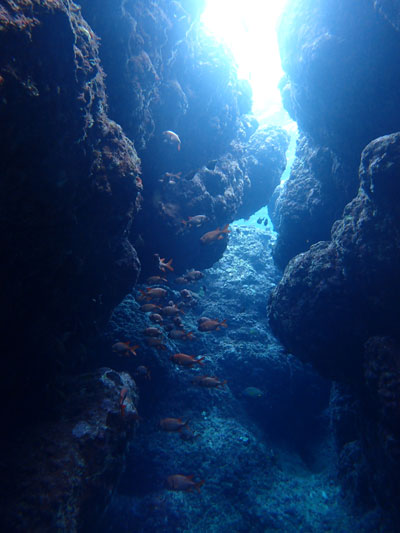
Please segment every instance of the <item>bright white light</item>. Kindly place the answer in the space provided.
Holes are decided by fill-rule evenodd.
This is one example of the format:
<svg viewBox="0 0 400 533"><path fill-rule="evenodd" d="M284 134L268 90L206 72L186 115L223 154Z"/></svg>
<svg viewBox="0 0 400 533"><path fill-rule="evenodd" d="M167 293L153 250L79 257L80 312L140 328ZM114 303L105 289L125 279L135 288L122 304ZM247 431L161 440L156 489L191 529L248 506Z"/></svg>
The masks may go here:
<svg viewBox="0 0 400 533"><path fill-rule="evenodd" d="M248 79L252 87L253 93L253 112L261 123L263 119L283 112L280 94L277 85L283 74L278 48L276 30L278 19L287 0L207 0L206 8L202 16L202 21L207 31L211 33L219 40L224 42L231 50L237 63L239 78Z"/></svg>

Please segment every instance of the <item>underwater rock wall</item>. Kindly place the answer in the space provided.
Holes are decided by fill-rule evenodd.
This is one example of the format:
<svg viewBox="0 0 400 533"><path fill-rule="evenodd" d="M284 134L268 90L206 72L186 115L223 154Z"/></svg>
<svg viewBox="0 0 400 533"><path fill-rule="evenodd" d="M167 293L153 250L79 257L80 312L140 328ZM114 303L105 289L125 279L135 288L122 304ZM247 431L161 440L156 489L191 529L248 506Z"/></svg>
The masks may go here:
<svg viewBox="0 0 400 533"><path fill-rule="evenodd" d="M290 259L299 252L308 249L311 244L329 237L332 222L341 216L345 204L352 196L353 184L348 183L349 169L330 148L322 147L314 142L310 137L301 133L297 143L296 156L288 180L282 184L271 215L278 237L274 250L274 258L276 263L280 268L284 269Z"/></svg>
<svg viewBox="0 0 400 533"><path fill-rule="evenodd" d="M64 395L66 400L56 417L49 419L45 418L35 425L28 426L16 442L8 443L12 450L7 449L1 464L1 485L0 522L1 530L5 532L59 532L92 531L99 527L101 516L123 471L129 442L132 438L138 417L136 407L138 396L135 383L126 371L118 373L108 368L102 368L96 371L66 380L58 390L53 389L53 395ZM121 403L120 390L127 391Z"/></svg>
<svg viewBox="0 0 400 533"><path fill-rule="evenodd" d="M315 164L306 163L306 169L299 170L304 161L310 159L310 155L305 155L303 143L299 144L297 152L298 163L294 166L286 188L283 188L279 202L278 227L279 237L275 256L278 264L283 268L291 257L308 249L311 244L329 238L329 229L344 207L356 195L358 186L357 170L362 149L373 139L400 130L400 114L397 104L397 90L400 83L400 73L394 59L400 52L400 39L395 23L396 2L357 2L337 1L290 0L282 20L279 31L280 52L285 75L281 83L281 91L284 105L293 119L297 121L301 133L308 138L313 150L330 151L336 162L335 166L326 165L315 173ZM294 227L291 207L295 199L297 189L297 203L302 206L296 215L302 231ZM324 197L327 186L332 194L330 202ZM303 202L306 195L315 200ZM317 203L326 209L315 209ZM338 176L338 165L343 175Z"/></svg>
<svg viewBox="0 0 400 533"><path fill-rule="evenodd" d="M288 348L301 358L309 361L329 378L357 384L362 377L363 344L370 336L382 333L397 337L397 315L392 312L397 309L400 287L397 273L400 266L399 237L399 213L397 196L400 191L397 176L400 166L400 133L376 139L363 152L360 173L361 184L359 193L346 207L342 218L335 223L332 229L331 241L321 241L290 261L282 279L274 291L270 306L270 321Z"/></svg>
<svg viewBox="0 0 400 533"><path fill-rule="evenodd" d="M286 158L285 154L288 143L288 136L282 129L274 127L258 128L248 140L233 141L230 150L214 160L178 179L164 175L153 191L149 211L144 210L143 216L139 222L146 247L142 261L144 273L156 272L157 266L153 259L153 253L159 253L164 257L173 257L173 265L178 273L188 268L208 268L220 258L226 247L226 239L203 245L199 239L207 232L239 218L249 216L264 205L278 183L286 165ZM188 223L190 216L207 214L204 223L198 225ZM158 232L153 232L156 224ZM149 197L144 193L145 200Z"/></svg>
<svg viewBox="0 0 400 533"><path fill-rule="evenodd" d="M282 229L275 252L276 261L282 266L289 261L281 281L273 292L269 307L270 320L274 331L292 353L313 365L322 374L348 388L332 425L338 427L339 471L344 486L366 504L372 506L377 502L399 521L398 513L400 488L395 473L399 468L398 381L398 341L400 242L398 196L400 118L395 96L398 92L400 71L392 58L398 55L400 43L396 22L396 2L366 2L360 3L295 1L290 3L291 11L281 27L281 52L287 75L281 87L285 105L308 140L300 139L292 174L277 203L276 216ZM355 432L344 432L350 411L355 412ZM356 169L361 155L361 162L356 183ZM344 210L338 217L341 202ZM297 232L292 231L297 221Z"/></svg>
<svg viewBox="0 0 400 533"><path fill-rule="evenodd" d="M2 351L11 355L6 358L2 379L1 393L8 397L17 387L30 387L36 391L61 367L75 368L80 362L71 349L95 332L99 324L107 319L111 310L135 281L139 271L138 258L126 235L140 202L138 182L140 162L132 143L117 124L108 118L104 78L98 55L98 40L75 6L59 1L27 1L23 2L3 2L0 11L0 46L2 51L0 68L1 164L2 261L1 334Z"/></svg>
<svg viewBox="0 0 400 533"><path fill-rule="evenodd" d="M111 116L121 124L126 134L134 141L142 162L144 207L133 229L131 237L138 247L143 270L148 273L155 267L153 257L156 252L163 257L173 257L175 270L182 271L189 267L202 268L209 267L220 258L225 248L225 242L214 243L210 248L201 246L199 239L205 233L243 216L248 216L267 203L286 165L287 135L279 128L270 128L251 137L257 127L256 119L247 115L251 108L251 90L248 83L237 79L233 60L222 46L199 30L198 21L203 3L161 1L150 4L146 2L122 2L118 0L105 9L101 2L82 2L83 13L101 40L100 55L106 74ZM184 227L182 221L199 214L208 216L202 227ZM163 134L167 129L178 132L181 145L166 143Z"/></svg>
<svg viewBox="0 0 400 533"><path fill-rule="evenodd" d="M399 453L400 433L398 423L398 363L395 348L388 351L385 347L388 343L395 346L399 341L398 322L400 287L398 274L400 267L400 214L399 210L400 134L396 133L372 141L363 151L360 169L361 186L358 194L346 207L342 217L332 227L331 241L321 241L290 261L280 282L273 292L269 307L270 322L274 331L289 350L304 361L308 361L326 377L347 384L361 403L360 413L365 425L360 428L360 437L371 473L378 470L380 476L370 475L369 480L375 488L375 498L385 506L396 509L400 492L393 474L393 464L399 465ZM391 499L382 498L380 488L384 484L388 487L396 486ZM383 336L388 340L383 342L371 339ZM384 348L389 354L386 360L381 352ZM378 432L382 440L371 437Z"/></svg>

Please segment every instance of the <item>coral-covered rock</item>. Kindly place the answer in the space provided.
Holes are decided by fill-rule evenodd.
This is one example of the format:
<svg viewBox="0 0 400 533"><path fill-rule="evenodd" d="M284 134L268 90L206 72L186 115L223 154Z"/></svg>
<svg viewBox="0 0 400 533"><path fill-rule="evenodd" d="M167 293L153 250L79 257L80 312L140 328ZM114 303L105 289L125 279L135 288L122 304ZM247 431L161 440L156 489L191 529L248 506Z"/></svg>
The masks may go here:
<svg viewBox="0 0 400 533"><path fill-rule="evenodd" d="M310 0L291 0L288 4L279 29L279 41L283 67L286 73L280 85L284 104L290 115L298 123L301 135L307 138L300 141L290 179L281 193L275 216L278 220L278 239L275 254L276 263L283 268L293 256L308 249L310 245L329 238L329 231L334 221L339 218L344 207L355 195L357 190L357 169L362 148L374 138L400 130L400 114L396 103L400 74L394 57L400 52L399 15L397 3L390 0L367 1L355 4L342 0L338 1L326 0L317 3Z"/></svg>
<svg viewBox="0 0 400 533"><path fill-rule="evenodd" d="M264 127L257 130L250 138L247 146L245 146L245 152L243 160L245 170L250 180L250 189L245 191L241 206L236 214L236 218L247 218L252 214L268 203L275 189L279 184L281 176L285 169L286 165L286 153L289 143L289 136L283 129L276 127Z"/></svg>
<svg viewBox="0 0 400 533"><path fill-rule="evenodd" d="M365 385L363 390L354 392L338 383L333 387L330 404L331 420L339 453L338 474L347 497L357 503L370 508L378 503L395 522L388 530L397 530L399 522L399 502L400 487L397 473L400 466L400 365L398 341L388 337L372 337L365 343L364 358Z"/></svg>
<svg viewBox="0 0 400 533"><path fill-rule="evenodd" d="M249 84L238 79L233 61L224 48L199 28L198 21L200 10L185 2L138 2L117 0L105 9L101 2L82 2L83 13L101 39L100 56L106 73L111 116L118 121L138 148L141 157L144 205L138 223L133 226L132 240L140 239L140 260L146 275L154 268L153 257L156 252L163 257L173 257L175 270L180 271L190 267L208 267L220 258L225 248L225 241L205 249L201 247L199 239L202 234L242 216L248 216L267 203L285 167L286 133L278 128L262 129L249 140L256 128L255 119L247 115L251 107L251 90ZM199 214L207 215L207 224L197 231L183 231L182 220ZM180 146L167 142L163 133L168 129L177 133L181 141Z"/></svg>
<svg viewBox="0 0 400 533"><path fill-rule="evenodd" d="M389 3L392 7L395 2L367 2L350 3L346 0L326 0L317 3L312 0L291 0L288 4L279 29L279 40L283 67L287 75L286 80L281 84L284 103L292 118L297 121L302 131L307 132L315 141L323 146L328 146L340 154L348 154L351 159L357 158L363 147L374 138L400 129L400 113L396 104L400 75L395 58L400 51L399 35L388 19L391 14ZM389 15L386 19L376 7L382 7L382 3L387 5L383 10Z"/></svg>
<svg viewBox="0 0 400 533"><path fill-rule="evenodd" d="M298 141L295 160L291 169L290 177L281 187L279 194L274 206L272 217L278 236L274 251L274 258L279 267L284 268L290 259L296 255L308 249L310 245L329 238L332 225L342 214L343 206L351 200L357 191L358 183L356 167L352 169L345 165L331 149L314 144L311 138L301 135Z"/></svg>
<svg viewBox="0 0 400 533"><path fill-rule="evenodd" d="M148 248L149 261L145 265L145 271L153 266L151 262L153 254L158 252L164 257L173 257L175 266L178 272L190 267L201 268L209 267L219 259L226 246L226 239L203 245L200 239L205 233L243 216L248 216L267 203L286 165L286 151L288 143L288 136L282 129L274 127L258 129L247 141L232 143L231 150L219 158L209 162L197 170L177 177L166 172L161 178L158 187L153 193L151 204L142 217L147 222L142 229ZM185 224L189 216L206 215L206 221L198 226ZM152 231L156 222L157 232Z"/></svg>
<svg viewBox="0 0 400 533"><path fill-rule="evenodd" d="M340 452L339 473L345 487L352 492L356 491L361 502L369 506L374 499L388 510L396 523L399 489L397 476L392 473L398 469L399 453L399 417L398 316L400 289L398 274L400 268L399 205L400 134L396 133L374 140L363 151L360 169L360 187L358 195L346 207L342 218L333 225L331 241L318 243L289 262L282 279L273 293L269 308L272 327L289 349L303 360L309 361L325 375L350 385L353 397L342 397L344 408L337 410L333 420ZM383 332L391 337L377 337ZM351 432L352 423L358 430Z"/></svg>
<svg viewBox="0 0 400 533"><path fill-rule="evenodd" d="M289 264L280 283L274 291L269 307L270 321L276 333L290 350L304 360L309 361L326 376L353 383L362 377L363 344L369 337L382 331L392 334L397 339L398 326L395 311L399 306L400 284L398 273L400 268L399 225L400 212L398 203L399 183L397 177L400 167L400 133L373 140L363 152L360 170L361 185L357 197L346 206L343 217L333 227L331 241L317 243L308 251L295 257Z"/></svg>
<svg viewBox="0 0 400 533"><path fill-rule="evenodd" d="M187 2L161 0L156 2L115 0L105 7L103 2L82 0L81 4L84 15L93 29L101 38L100 56L106 73L111 115L123 127L125 132L135 143L144 161L144 178L148 184L164 171L176 172L180 170L187 172L224 152L236 134L239 116L249 112L251 107L251 92L247 83L238 80L233 63L222 46L199 30L200 3L195 7ZM166 130L177 131L182 141L182 149L179 157L163 143L162 133Z"/></svg>
<svg viewBox="0 0 400 533"><path fill-rule="evenodd" d="M42 383L63 365L74 367L79 362L70 357L71 347L84 342L108 316L112 308L135 282L139 269L138 258L126 235L140 201L138 181L140 162L132 143L117 124L108 118L103 72L100 66L98 51L99 42L75 5L56 0L50 1L27 0L23 2L4 1L0 10L1 83L0 88L0 147L2 232L0 239L3 256L6 260L2 262L1 333L2 352L12 353L3 370L1 392L9 396L16 386L31 386L38 392Z"/></svg>
<svg viewBox="0 0 400 533"><path fill-rule="evenodd" d="M135 384L127 373L118 373L106 367L98 371L75 378L53 393L66 399L56 419L46 417L36 427L28 429L16 442L10 439L7 461L2 461L1 517L0 522L2 531L25 532L65 531L72 532L93 530L110 500L114 488L123 470L128 444L132 437L137 418L136 406L138 398ZM121 391L127 389L123 413L121 407Z"/></svg>
<svg viewBox="0 0 400 533"><path fill-rule="evenodd" d="M372 408L375 412L375 417L379 419L379 437L381 446L391 463L400 466L400 351L398 343L391 338L383 337L372 337L365 345L365 372L366 384L371 402ZM395 493L400 494L400 487Z"/></svg>

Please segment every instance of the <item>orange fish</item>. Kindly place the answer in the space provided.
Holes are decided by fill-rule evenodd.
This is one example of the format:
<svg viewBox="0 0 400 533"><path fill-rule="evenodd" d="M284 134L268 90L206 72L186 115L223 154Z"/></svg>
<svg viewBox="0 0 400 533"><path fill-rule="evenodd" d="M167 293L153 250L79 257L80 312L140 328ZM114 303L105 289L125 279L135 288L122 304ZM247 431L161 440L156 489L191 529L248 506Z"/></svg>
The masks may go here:
<svg viewBox="0 0 400 533"><path fill-rule="evenodd" d="M167 283L168 283L168 280L165 278L158 276L151 276L146 280L150 285L154 284L158 284L162 282Z"/></svg>
<svg viewBox="0 0 400 533"><path fill-rule="evenodd" d="M196 215L194 216L189 216L187 221L183 220L180 222L186 226L190 226L188 227L194 226L199 227L206 221L208 217L204 215Z"/></svg>
<svg viewBox="0 0 400 533"><path fill-rule="evenodd" d="M131 398L128 393L128 388L124 387L120 391L119 404L122 418L124 417L127 411L127 407L129 406L127 415L129 418L137 421L143 419L139 415L136 408L133 403Z"/></svg>
<svg viewBox="0 0 400 533"><path fill-rule="evenodd" d="M190 492L195 488L199 493L201 487L205 481L203 480L196 482L193 481L194 475L189 475L189 476L178 474L168 476L167 480L167 484L171 490L181 491L185 491Z"/></svg>
<svg viewBox="0 0 400 533"><path fill-rule="evenodd" d="M153 327L147 327L143 332L145 336L152 337L160 337L162 336L162 332L160 329Z"/></svg>
<svg viewBox="0 0 400 533"><path fill-rule="evenodd" d="M155 323L161 324L163 323L163 319L161 315L156 313L152 313L149 317L151 321Z"/></svg>
<svg viewBox="0 0 400 533"><path fill-rule="evenodd" d="M112 347L113 352L114 352L121 356L128 356L131 354L137 356L136 351L139 347L139 345L137 345L131 346L131 342L129 341L127 342L119 342L115 343Z"/></svg>
<svg viewBox="0 0 400 533"><path fill-rule="evenodd" d="M124 416L126 407L125 401L127 397L128 391L129 390L125 387L123 387L120 392L119 403L121 412L121 416Z"/></svg>
<svg viewBox="0 0 400 533"><path fill-rule="evenodd" d="M180 151L181 145L181 141L178 135L174 132L170 130L166 130L161 134L165 137L165 141L167 141L171 143L172 144L177 144L177 150Z"/></svg>
<svg viewBox="0 0 400 533"><path fill-rule="evenodd" d="M143 377L148 380L152 379L151 378L151 374L150 371L146 366L142 365L141 365L136 368L135 376L139 376Z"/></svg>
<svg viewBox="0 0 400 533"><path fill-rule="evenodd" d="M145 312L148 312L153 311L156 309L160 309L162 308L158 305L153 304L149 303L141 306L140 309Z"/></svg>
<svg viewBox="0 0 400 533"><path fill-rule="evenodd" d="M196 364L201 365L205 364L204 363L203 361L206 357L202 357L196 360L196 356L193 356L182 353L178 353L171 356L170 359L177 364L181 366L192 367Z"/></svg>
<svg viewBox="0 0 400 533"><path fill-rule="evenodd" d="M173 259L171 259L167 262L165 262L165 258L160 258L159 254L154 254L154 256L158 261L158 266L161 271L166 272L166 268L167 269L171 271L174 271L174 269L171 265L173 261Z"/></svg>
<svg viewBox="0 0 400 533"><path fill-rule="evenodd" d="M218 377L208 376L198 376L192 380L192 383L203 387L210 388L214 388L223 387L227 382L227 380L222 381L217 378Z"/></svg>
<svg viewBox="0 0 400 533"><path fill-rule="evenodd" d="M177 339L182 340L193 340L193 333L192 331L186 332L183 330L181 330L174 329L169 332L168 336L169 338L177 340Z"/></svg>
<svg viewBox="0 0 400 533"><path fill-rule="evenodd" d="M193 298L193 294L190 290L186 289L184 289L180 291L181 297L187 300Z"/></svg>
<svg viewBox="0 0 400 533"><path fill-rule="evenodd" d="M169 316L178 315L176 314L180 313L184 314L184 312L175 305L168 305L170 306L166 306L160 311L162 315Z"/></svg>
<svg viewBox="0 0 400 533"><path fill-rule="evenodd" d="M165 177L171 179L180 179L182 172L174 173L169 172L165 172Z"/></svg>
<svg viewBox="0 0 400 533"><path fill-rule="evenodd" d="M176 278L175 278L174 282L178 284L184 284L188 283L188 281L185 277L181 276Z"/></svg>
<svg viewBox="0 0 400 533"><path fill-rule="evenodd" d="M224 234L226 234L230 232L229 228L229 224L226 224L221 230L218 226L216 230L215 230L205 233L200 239L201 243L204 244L208 244L217 240L220 240L224 238Z"/></svg>
<svg viewBox="0 0 400 533"><path fill-rule="evenodd" d="M161 339L152 337L147 337L146 339L146 343L149 347L153 347L159 350L165 350L168 348L164 345L166 344L163 344Z"/></svg>
<svg viewBox="0 0 400 533"><path fill-rule="evenodd" d="M179 418L165 418L161 420L159 424L161 428L165 431L170 432L174 432L181 431L183 427L188 427L189 420L185 422L181 421L183 420Z"/></svg>
<svg viewBox="0 0 400 533"><path fill-rule="evenodd" d="M151 300L152 298L159 299L164 298L167 294L167 290L162 288L157 287L153 288L151 287L147 287L145 291L139 289L139 291L143 297L144 297L148 300Z"/></svg>
<svg viewBox="0 0 400 533"><path fill-rule="evenodd" d="M143 189L143 183L141 178L137 176L135 182L136 180L136 185L139 189Z"/></svg>
<svg viewBox="0 0 400 533"><path fill-rule="evenodd" d="M184 276L187 280L191 281L195 281L200 279L204 277L204 275L201 271L195 270L194 270L187 272Z"/></svg>
<svg viewBox="0 0 400 533"><path fill-rule="evenodd" d="M228 326L225 319L221 321L209 319L205 319L205 320L200 321L198 325L198 330L201 331L205 331L220 330L221 326L227 328Z"/></svg>

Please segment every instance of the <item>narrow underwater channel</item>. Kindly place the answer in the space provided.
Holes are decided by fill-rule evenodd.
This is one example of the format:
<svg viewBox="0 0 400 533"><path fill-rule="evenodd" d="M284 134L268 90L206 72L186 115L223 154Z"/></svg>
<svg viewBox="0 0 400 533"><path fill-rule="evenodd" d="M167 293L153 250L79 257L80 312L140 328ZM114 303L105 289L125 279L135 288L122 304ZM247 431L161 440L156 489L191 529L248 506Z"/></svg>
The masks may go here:
<svg viewBox="0 0 400 533"><path fill-rule="evenodd" d="M288 0L275 37L267 11L256 12L255 27L271 41L259 41L250 26L250 7L277 7L279 2L241 2L247 16L234 15L232 1L219 10L225 30L232 21L249 40L244 44L231 32L239 53L251 42L255 47L249 57L264 81L283 74L270 102L264 89L256 91L225 45L203 29L203 0L0 0L0 268L1 438L0 447L0 531L7 533L215 532L396 533L400 530L400 110L400 0Z"/></svg>
<svg viewBox="0 0 400 533"><path fill-rule="evenodd" d="M123 367L135 376L137 366L146 364L151 373L151 379L137 378L140 397L140 420L137 435L129 451L126 470L103 523L102 533L114 531L217 532L258 532L275 531L296 532L351 531L360 527L341 497L334 473L335 454L329 431L328 405L330 384L285 352L270 330L264 313L268 294L280 277L271 257L271 242L274 237L268 230L233 225L224 257L216 265L204 271L204 277L188 285L191 295L190 304L181 306L185 314L181 316L184 330L194 332L195 340L172 341L163 332L163 341L169 350L137 350L137 357L128 358ZM149 315L139 310L140 286L114 311L107 334L108 343L124 338L134 339L139 344L144 343L143 332L152 324ZM189 493L170 492L166 484L167 477L177 473L194 476L195 481L204 480L202 488ZM166 354L183 352L205 357L204 366L198 369L176 368ZM190 432L163 432L158 422L165 417L177 417L189 422ZM202 316L226 319L228 326L219 331L201 332L197 331L197 319ZM204 373L228 382L217 389L206 389L196 386L192 380ZM163 286L172 302L181 302L180 285L171 280Z"/></svg>

